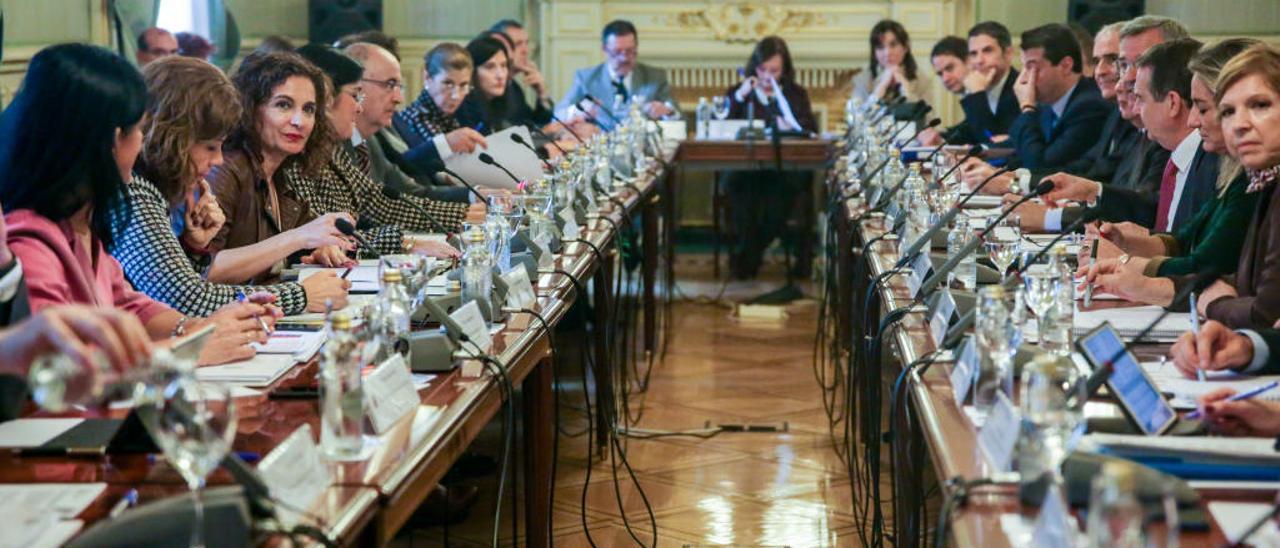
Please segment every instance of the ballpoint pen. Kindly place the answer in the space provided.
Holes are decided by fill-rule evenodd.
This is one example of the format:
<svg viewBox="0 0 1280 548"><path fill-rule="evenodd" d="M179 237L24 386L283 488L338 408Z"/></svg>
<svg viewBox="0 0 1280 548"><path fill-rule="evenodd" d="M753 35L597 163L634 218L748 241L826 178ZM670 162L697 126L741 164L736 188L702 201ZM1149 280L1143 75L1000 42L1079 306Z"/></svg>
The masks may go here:
<svg viewBox="0 0 1280 548"><path fill-rule="evenodd" d="M1085 308L1089 308L1091 305L1094 286L1093 281L1087 284L1083 300ZM1089 264L1091 268L1096 265L1099 243L1096 239L1091 245L1090 252L1090 260Z"/></svg>
<svg viewBox="0 0 1280 548"><path fill-rule="evenodd" d="M254 318L256 319L265 334L272 336L273 332L259 314L254 314ZM237 290L237 298L239 302L247 302L248 300L243 291Z"/></svg>
<svg viewBox="0 0 1280 548"><path fill-rule="evenodd" d="M1275 388L1280 385L1280 381L1274 381L1249 391L1232 396L1223 401L1230 402L1236 402L1251 399L1256 397ZM1188 420L1198 419L1203 415L1199 409L1187 414L1184 418Z"/></svg>
<svg viewBox="0 0 1280 548"><path fill-rule="evenodd" d="M1196 292L1190 292L1188 297L1189 301L1190 313L1193 334L1198 338L1200 331L1200 323L1198 315ZM1200 382L1204 382L1206 378L1204 370L1200 368L1196 368L1197 377Z"/></svg>

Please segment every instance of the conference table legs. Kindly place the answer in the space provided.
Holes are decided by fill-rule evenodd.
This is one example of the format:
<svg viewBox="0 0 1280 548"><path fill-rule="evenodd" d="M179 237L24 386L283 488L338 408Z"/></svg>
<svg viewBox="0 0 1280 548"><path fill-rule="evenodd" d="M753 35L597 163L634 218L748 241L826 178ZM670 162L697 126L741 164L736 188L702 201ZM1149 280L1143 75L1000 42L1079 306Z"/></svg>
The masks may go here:
<svg viewBox="0 0 1280 548"><path fill-rule="evenodd" d="M656 351L657 340L656 325L656 317L657 313L655 280L657 263L658 214L659 200L655 198L647 198L641 204L643 232L642 239L642 271L643 293L644 337L644 349L646 353L646 358L651 358Z"/></svg>
<svg viewBox="0 0 1280 548"><path fill-rule="evenodd" d="M526 482L525 495L525 529L527 545L532 548L550 546L551 522L553 449L555 421L554 407L553 364L549 354L543 357L523 381L523 438L525 442L524 461Z"/></svg>

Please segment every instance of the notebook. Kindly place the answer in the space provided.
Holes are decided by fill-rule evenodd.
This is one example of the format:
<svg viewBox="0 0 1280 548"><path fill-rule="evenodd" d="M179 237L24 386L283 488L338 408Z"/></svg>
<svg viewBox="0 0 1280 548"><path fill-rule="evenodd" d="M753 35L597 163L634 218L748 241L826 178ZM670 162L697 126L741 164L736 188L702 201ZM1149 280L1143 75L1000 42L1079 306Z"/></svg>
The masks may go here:
<svg viewBox="0 0 1280 548"><path fill-rule="evenodd" d="M1163 362L1143 362L1142 366L1161 391L1174 396L1169 402L1177 409L1196 409L1196 400L1206 393L1226 387L1235 389L1239 394L1280 380L1280 375L1258 376L1245 375L1230 371L1215 371L1205 372L1206 379L1202 382L1195 378L1186 378L1171 361ZM1255 399L1280 402L1280 391L1274 390L1257 396Z"/></svg>

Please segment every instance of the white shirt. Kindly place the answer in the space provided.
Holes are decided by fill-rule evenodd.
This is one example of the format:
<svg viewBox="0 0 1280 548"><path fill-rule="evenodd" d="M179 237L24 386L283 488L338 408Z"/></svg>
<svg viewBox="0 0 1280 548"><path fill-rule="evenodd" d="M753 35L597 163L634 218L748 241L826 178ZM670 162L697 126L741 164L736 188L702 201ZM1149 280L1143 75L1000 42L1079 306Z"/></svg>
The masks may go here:
<svg viewBox="0 0 1280 548"><path fill-rule="evenodd" d="M1170 157L1177 170L1175 191L1169 207L1169 213L1167 221L1167 226L1162 228L1166 232L1172 232L1175 214L1185 189L1185 185L1193 159L1201 143L1201 137L1198 131L1191 131L1171 153Z"/></svg>
<svg viewBox="0 0 1280 548"><path fill-rule="evenodd" d="M1051 105L1051 109L1055 115L1057 121L1061 121L1065 109L1074 91L1079 83L1078 79L1075 85L1074 85L1056 101Z"/></svg>
<svg viewBox="0 0 1280 548"><path fill-rule="evenodd" d="M0 303L6 303L12 301L16 295L17 290L23 277L23 270L21 262L14 256L15 265L11 270L0 279Z"/></svg>
<svg viewBox="0 0 1280 548"><path fill-rule="evenodd" d="M997 113L999 103L1005 83L1009 75L1010 69L1006 69L1003 76L992 87L985 91L989 107L993 114Z"/></svg>

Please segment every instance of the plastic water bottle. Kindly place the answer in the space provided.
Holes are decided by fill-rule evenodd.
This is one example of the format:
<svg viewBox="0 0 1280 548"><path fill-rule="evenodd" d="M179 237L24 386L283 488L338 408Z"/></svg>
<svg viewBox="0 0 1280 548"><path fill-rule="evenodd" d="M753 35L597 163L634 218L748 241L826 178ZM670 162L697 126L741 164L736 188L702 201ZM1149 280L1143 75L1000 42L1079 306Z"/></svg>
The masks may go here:
<svg viewBox="0 0 1280 548"><path fill-rule="evenodd" d="M330 314L326 328L326 342L320 356L321 420L321 449L330 460L358 460L363 454L363 392L361 372L364 344L352 331L351 317L344 313L339 312Z"/></svg>
<svg viewBox="0 0 1280 548"><path fill-rule="evenodd" d="M403 273L398 268L385 268L382 273L382 285L378 296L376 320L373 324L379 347L376 361L379 363L399 350L396 346L401 336L407 335L411 330L412 303L404 283ZM409 363L407 354L405 363Z"/></svg>
<svg viewBox="0 0 1280 548"><path fill-rule="evenodd" d="M1072 333L1075 303L1074 298L1074 275L1067 260L1067 250L1065 245L1060 244L1055 246L1050 255L1050 270L1056 273L1055 295L1054 305L1049 310L1047 321L1043 322L1041 338L1045 350L1058 356L1069 357L1072 351Z"/></svg>
<svg viewBox="0 0 1280 548"><path fill-rule="evenodd" d="M696 139L709 139L709 125L711 117L711 106L706 97L699 97L698 103L696 109Z"/></svg>
<svg viewBox="0 0 1280 548"><path fill-rule="evenodd" d="M976 255L971 252L959 262L956 266L948 275L947 283L950 288L971 291L977 289L977 278ZM975 236L967 215L960 213L955 217L955 227L949 232L947 247L949 260L957 255Z"/></svg>
<svg viewBox="0 0 1280 548"><path fill-rule="evenodd" d="M464 237L465 246L462 262L463 272L461 302L465 304L472 301L477 301L483 311L491 300L492 286L492 277L491 273L493 262L484 234L481 230L477 229L468 232Z"/></svg>

